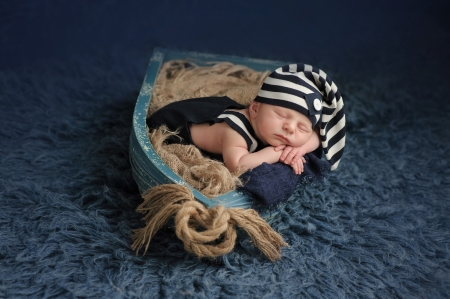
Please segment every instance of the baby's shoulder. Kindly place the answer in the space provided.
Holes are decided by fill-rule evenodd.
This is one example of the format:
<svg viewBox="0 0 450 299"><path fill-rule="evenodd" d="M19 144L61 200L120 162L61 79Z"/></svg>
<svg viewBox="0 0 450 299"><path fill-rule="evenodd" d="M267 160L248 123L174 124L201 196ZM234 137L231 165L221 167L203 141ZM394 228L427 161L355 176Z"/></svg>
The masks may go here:
<svg viewBox="0 0 450 299"><path fill-rule="evenodd" d="M247 143L244 137L234 128L230 127L227 123L223 122L224 123L219 123L215 124L218 125L222 128L221 129L220 133L222 138L223 147L234 147L236 146L243 147L247 148Z"/></svg>

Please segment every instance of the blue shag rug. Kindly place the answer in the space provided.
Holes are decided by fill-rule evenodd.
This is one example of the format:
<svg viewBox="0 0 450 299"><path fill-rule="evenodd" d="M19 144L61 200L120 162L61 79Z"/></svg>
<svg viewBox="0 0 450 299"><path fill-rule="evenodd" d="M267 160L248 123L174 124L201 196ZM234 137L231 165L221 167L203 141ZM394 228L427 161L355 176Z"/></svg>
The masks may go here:
<svg viewBox="0 0 450 299"><path fill-rule="evenodd" d="M350 67L345 61L321 63L321 56L306 56L304 61L327 71L343 92L346 107L348 130L346 151L338 169L321 184L297 189L285 208L272 222L272 227L282 235L290 246L282 250L283 258L275 263L270 262L245 237L240 239L232 253L214 260L200 259L187 253L170 226L158 232L145 256L136 256L130 248L132 230L143 226L141 215L134 211L141 199L131 173L128 152L133 110L151 53L149 49L114 51L43 60L23 66L0 69L0 298L409 298L450 298L450 106L448 100L448 47L426 46L424 54L404 55L403 40L397 46L372 54L359 54L360 59ZM291 52L280 59L299 58ZM260 52L249 46L249 56ZM40 10L29 2L27 10ZM271 47L266 58L279 50ZM219 54L235 54L227 50Z"/></svg>

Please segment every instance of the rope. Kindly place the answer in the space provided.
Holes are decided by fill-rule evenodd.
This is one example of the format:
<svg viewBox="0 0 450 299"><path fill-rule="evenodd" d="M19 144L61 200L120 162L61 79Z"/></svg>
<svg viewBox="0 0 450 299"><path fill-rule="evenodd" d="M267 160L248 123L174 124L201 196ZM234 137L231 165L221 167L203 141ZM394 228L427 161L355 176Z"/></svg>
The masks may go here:
<svg viewBox="0 0 450 299"><path fill-rule="evenodd" d="M214 258L231 252L234 247L237 235L235 226L238 226L248 233L254 243L271 262L280 258L281 247L288 246L280 235L273 230L258 214L255 210L249 209L232 208L226 209L222 206L218 206L208 209L196 200L188 187L175 184L158 185L143 195L144 202L136 210L144 215L143 219L146 223L145 227L133 231L132 239L133 243L131 247L138 254L144 246L144 256L147 251L152 238L160 228L164 226L171 217L175 217L175 231L178 238L183 241L185 250L200 257Z"/></svg>

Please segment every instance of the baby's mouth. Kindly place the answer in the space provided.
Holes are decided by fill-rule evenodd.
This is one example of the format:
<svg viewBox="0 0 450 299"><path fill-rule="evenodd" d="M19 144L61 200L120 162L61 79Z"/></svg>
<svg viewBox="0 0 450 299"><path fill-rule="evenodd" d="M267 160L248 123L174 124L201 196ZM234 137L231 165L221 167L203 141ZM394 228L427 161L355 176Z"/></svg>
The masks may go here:
<svg viewBox="0 0 450 299"><path fill-rule="evenodd" d="M276 137L286 143L289 143L289 140L285 137L283 135L275 134Z"/></svg>

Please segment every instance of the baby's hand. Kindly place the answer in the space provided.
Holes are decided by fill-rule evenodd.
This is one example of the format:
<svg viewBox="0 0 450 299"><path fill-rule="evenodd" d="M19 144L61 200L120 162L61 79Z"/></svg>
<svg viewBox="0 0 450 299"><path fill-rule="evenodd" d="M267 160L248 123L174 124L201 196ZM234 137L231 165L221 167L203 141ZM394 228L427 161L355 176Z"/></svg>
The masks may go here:
<svg viewBox="0 0 450 299"><path fill-rule="evenodd" d="M291 162L290 166L293 168L294 172L294 173L298 175L302 173L304 169L304 163L306 162L304 158L305 157L301 157L297 162Z"/></svg>
<svg viewBox="0 0 450 299"><path fill-rule="evenodd" d="M281 146L275 148L275 150L278 150L283 149L283 151L280 157L280 161L291 166L296 174L300 174L302 173L304 168L303 164L307 162L303 156L304 155L303 151L301 147Z"/></svg>
<svg viewBox="0 0 450 299"><path fill-rule="evenodd" d="M303 151L301 147L297 147L285 146L283 150L283 152L280 157L280 161L284 162L285 164L289 164L298 162L302 157L305 163L306 162L303 157L304 155Z"/></svg>

